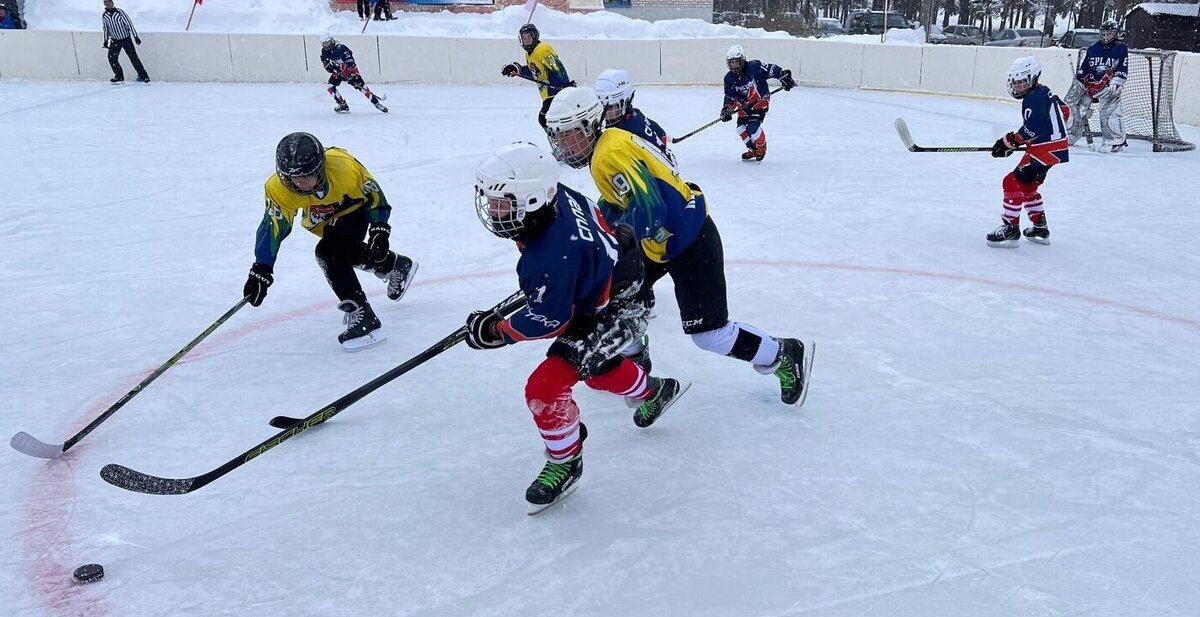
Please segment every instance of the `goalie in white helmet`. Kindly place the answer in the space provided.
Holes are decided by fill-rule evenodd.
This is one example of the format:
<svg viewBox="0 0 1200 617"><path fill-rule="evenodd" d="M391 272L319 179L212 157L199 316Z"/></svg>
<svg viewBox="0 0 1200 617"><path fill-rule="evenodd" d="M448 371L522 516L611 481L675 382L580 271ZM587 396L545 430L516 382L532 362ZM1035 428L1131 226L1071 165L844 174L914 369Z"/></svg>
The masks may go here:
<svg viewBox="0 0 1200 617"><path fill-rule="evenodd" d="M813 343L790 338L776 338L754 326L729 320L721 238L714 221L709 217L705 196L697 185L684 181L669 160L647 142L626 130L603 129L603 106L590 88L567 88L560 93L546 113L549 133L573 168L590 167L591 176L600 194L599 206L610 223L627 223L634 229L646 259L646 290L664 276L671 275L685 333L702 349L748 362L764 374L773 374L779 379L782 400L788 404L803 404L814 351Z"/></svg>
<svg viewBox="0 0 1200 617"><path fill-rule="evenodd" d="M481 162L476 170L475 207L482 224L495 236L515 241L521 254L516 268L521 288L527 298L527 306L508 317L489 311L475 311L467 318L467 344L476 349L492 349L527 340L553 339L546 356L529 377L525 389L527 405L544 440L548 462L525 494L533 515L572 491L582 471L582 444L587 435L571 390L581 380L594 389L621 395L635 408L634 421L638 427L649 427L689 386L674 379L649 376L640 366L619 354L619 350L644 332L650 309L636 299L645 271L632 229L612 231L589 198L559 182L559 166L544 150L521 141L501 148Z"/></svg>
<svg viewBox="0 0 1200 617"><path fill-rule="evenodd" d="M606 128L616 128L630 132L657 148L674 166L676 157L669 149L670 139L662 127L633 105L635 90L631 79L626 71L619 69L606 69L598 76L594 89L597 96L604 107L604 123Z"/></svg>
<svg viewBox="0 0 1200 617"><path fill-rule="evenodd" d="M1016 168L1003 179L1003 205L1002 224L985 238L992 247L1017 247L1022 233L1019 226L1021 211L1025 210L1032 226L1022 232L1029 241L1041 244L1049 244L1049 234L1042 197L1038 190L1052 166L1069 161L1066 131L1069 126L1070 110L1048 87L1039 83L1041 68L1036 58L1030 56L1018 59L1012 63L1007 75L1008 90L1013 97L1022 101L1022 127L996 140L991 155L998 158L1007 157L1019 149L1024 149L1024 155Z"/></svg>
<svg viewBox="0 0 1200 617"><path fill-rule="evenodd" d="M1072 111L1068 140L1073 145L1082 134L1091 115L1092 102L1098 103L1101 132L1103 140L1099 151L1118 152L1124 149L1127 145L1121 110L1121 93L1128 75L1128 49L1126 44L1118 39L1118 24L1110 19L1100 26L1098 40L1088 47L1065 99Z"/></svg>

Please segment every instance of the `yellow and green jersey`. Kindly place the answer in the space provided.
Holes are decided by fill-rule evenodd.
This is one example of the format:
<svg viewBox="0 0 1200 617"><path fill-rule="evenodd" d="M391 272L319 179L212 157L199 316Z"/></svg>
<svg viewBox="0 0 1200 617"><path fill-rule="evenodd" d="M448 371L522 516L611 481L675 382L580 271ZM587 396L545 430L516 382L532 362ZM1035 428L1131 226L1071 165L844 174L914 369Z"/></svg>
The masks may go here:
<svg viewBox="0 0 1200 617"><path fill-rule="evenodd" d="M391 208L378 184L367 169L349 153L341 148L326 148L325 157L326 186L314 193L307 195L298 194L288 189L275 173L265 183L265 213L256 233L255 262L274 265L281 242L291 233L295 217L302 216L301 225L318 236L322 236L325 225L333 219L366 207L368 222L387 223Z"/></svg>
<svg viewBox="0 0 1200 617"><path fill-rule="evenodd" d="M695 239L708 216L707 205L698 187L682 180L674 166L655 146L628 131L609 129L602 131L589 165L592 177L600 193L599 206L612 226L624 221L633 227L648 259L662 263L675 258Z"/></svg>
<svg viewBox="0 0 1200 617"><path fill-rule="evenodd" d="M548 83L549 87L539 84L539 91L543 99L556 94L568 85L570 79L565 68L555 50L548 43L540 42L532 52L527 52L527 66L520 67L519 71L522 77Z"/></svg>

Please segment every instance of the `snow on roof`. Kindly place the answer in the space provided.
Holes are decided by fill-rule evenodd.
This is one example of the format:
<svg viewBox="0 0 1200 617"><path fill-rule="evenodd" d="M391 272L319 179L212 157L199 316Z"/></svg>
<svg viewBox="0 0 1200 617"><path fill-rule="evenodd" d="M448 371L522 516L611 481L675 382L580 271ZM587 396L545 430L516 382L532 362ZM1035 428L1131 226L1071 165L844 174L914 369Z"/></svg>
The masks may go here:
<svg viewBox="0 0 1200 617"><path fill-rule="evenodd" d="M1132 8L1127 15L1140 8L1151 15L1162 15L1195 16L1200 17L1200 4L1194 3L1142 3Z"/></svg>

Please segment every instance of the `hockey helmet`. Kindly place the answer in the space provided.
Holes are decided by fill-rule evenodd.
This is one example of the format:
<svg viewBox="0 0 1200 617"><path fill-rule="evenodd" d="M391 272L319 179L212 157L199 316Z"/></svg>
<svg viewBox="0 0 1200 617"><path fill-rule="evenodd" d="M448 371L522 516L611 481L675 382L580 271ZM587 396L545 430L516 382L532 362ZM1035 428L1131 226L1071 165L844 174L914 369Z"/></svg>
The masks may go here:
<svg viewBox="0 0 1200 617"><path fill-rule="evenodd" d="M1118 33L1119 27L1116 21L1112 20L1107 20L1099 27L1099 38L1103 44L1108 45L1115 41L1118 37Z"/></svg>
<svg viewBox="0 0 1200 617"><path fill-rule="evenodd" d="M331 34L327 33L321 36L320 41L321 45L323 49L330 49L337 44L336 39Z"/></svg>
<svg viewBox="0 0 1200 617"><path fill-rule="evenodd" d="M276 173L286 188L296 193L305 195L315 193L324 186L326 181L325 166L325 149L316 137L306 132L295 132L286 136L279 142L276 152Z"/></svg>
<svg viewBox="0 0 1200 617"><path fill-rule="evenodd" d="M626 70L616 69L606 69L599 76L595 84L594 91L604 107L604 120L606 126L612 126L621 120L632 108L632 101L635 91L631 80Z"/></svg>
<svg viewBox="0 0 1200 617"><path fill-rule="evenodd" d="M1010 94L1015 98L1021 98L1028 94L1037 84L1041 73L1041 66L1037 59L1031 56L1016 59L1011 65L1007 74L1007 83Z"/></svg>
<svg viewBox="0 0 1200 617"><path fill-rule="evenodd" d="M523 49L528 53L532 53L540 41L540 34L538 28L531 22L521 26L519 30L519 41Z"/></svg>
<svg viewBox="0 0 1200 617"><path fill-rule="evenodd" d="M734 44L727 50L726 57L727 67L732 71L739 73L745 68L746 62L745 53L741 44Z"/></svg>
<svg viewBox="0 0 1200 617"><path fill-rule="evenodd" d="M584 87L568 88L562 90L555 96L546 114L546 126L549 137L562 155L562 160L575 169L586 167L589 163L602 129L604 110L603 106L592 88Z"/></svg>
<svg viewBox="0 0 1200 617"><path fill-rule="evenodd" d="M540 148L528 142L515 142L499 149L478 164L475 174L475 206L478 217L488 231L501 238L523 241L536 236L544 225L555 218L553 204L556 198L560 169L554 158Z"/></svg>

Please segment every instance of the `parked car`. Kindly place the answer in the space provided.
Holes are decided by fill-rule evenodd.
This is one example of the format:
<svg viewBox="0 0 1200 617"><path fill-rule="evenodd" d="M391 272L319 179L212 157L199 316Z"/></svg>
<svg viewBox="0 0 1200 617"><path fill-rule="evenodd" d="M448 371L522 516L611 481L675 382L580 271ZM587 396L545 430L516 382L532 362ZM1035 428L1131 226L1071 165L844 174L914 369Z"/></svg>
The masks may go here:
<svg viewBox="0 0 1200 617"><path fill-rule="evenodd" d="M837 35L845 34L846 32L839 20L835 18L818 18L815 24L815 33L817 37L822 38Z"/></svg>
<svg viewBox="0 0 1200 617"><path fill-rule="evenodd" d="M941 27L935 24L929 26L929 30L928 41L933 44L944 44L948 39Z"/></svg>
<svg viewBox="0 0 1200 617"><path fill-rule="evenodd" d="M982 45L988 40L981 28L971 25L952 25L944 28L943 32L947 38L945 44L968 45Z"/></svg>
<svg viewBox="0 0 1200 617"><path fill-rule="evenodd" d="M1006 29L1001 31L990 41L986 42L984 46L1025 47L1050 47L1056 45L1053 38L1036 29Z"/></svg>
<svg viewBox="0 0 1200 617"><path fill-rule="evenodd" d="M882 34L883 30L884 16L884 11L856 11L847 15L844 27L848 34ZM911 26L902 14L890 11L887 15L887 29L898 28L907 29Z"/></svg>
<svg viewBox="0 0 1200 617"><path fill-rule="evenodd" d="M1099 40L1099 31L1096 29L1078 29L1066 32L1058 41L1058 46L1065 48L1083 49L1088 47Z"/></svg>

